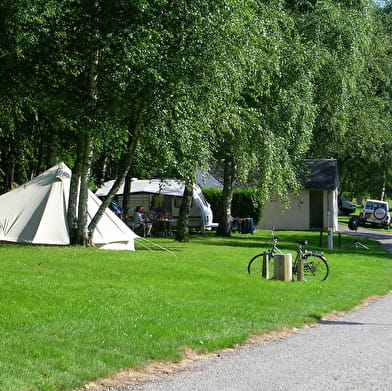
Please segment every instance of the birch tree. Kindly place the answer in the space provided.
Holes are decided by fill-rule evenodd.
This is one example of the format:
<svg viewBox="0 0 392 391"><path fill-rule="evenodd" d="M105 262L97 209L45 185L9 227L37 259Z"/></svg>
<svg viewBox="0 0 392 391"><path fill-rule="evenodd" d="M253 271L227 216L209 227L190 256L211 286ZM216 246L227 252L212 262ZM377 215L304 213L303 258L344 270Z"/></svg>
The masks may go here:
<svg viewBox="0 0 392 391"><path fill-rule="evenodd" d="M247 52L244 57L246 66L240 67L246 72L236 89L231 89L225 102L229 110L222 110L220 142L219 155L224 165L223 213L224 219L218 230L218 234L228 236L230 232L231 201L234 186L251 180L259 188L256 196L265 200L272 195L282 198L287 198L287 188L295 189L297 178L295 174L297 161L304 154L309 144L314 115L312 100L313 87L311 81L312 76L310 64L305 60L308 54L306 48L301 42L292 19L281 6L280 2L273 2L266 5L257 4L252 32L252 57Z"/></svg>

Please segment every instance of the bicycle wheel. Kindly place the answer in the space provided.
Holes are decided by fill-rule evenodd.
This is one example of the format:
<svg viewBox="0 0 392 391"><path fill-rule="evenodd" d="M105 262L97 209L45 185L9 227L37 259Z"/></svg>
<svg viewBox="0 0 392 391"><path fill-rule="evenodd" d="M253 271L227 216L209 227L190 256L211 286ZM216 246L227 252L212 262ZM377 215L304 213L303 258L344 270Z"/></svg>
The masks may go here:
<svg viewBox="0 0 392 391"><path fill-rule="evenodd" d="M264 255L267 253L262 253L253 257L249 262L247 268L249 274L257 272L259 272L262 277L263 275L262 271ZM272 280L273 274L273 255L269 254L266 254L269 256L268 265L268 278Z"/></svg>
<svg viewBox="0 0 392 391"><path fill-rule="evenodd" d="M327 279L329 272L329 266L327 260L323 256L319 255L308 255L304 257L304 277L305 281L323 281Z"/></svg>

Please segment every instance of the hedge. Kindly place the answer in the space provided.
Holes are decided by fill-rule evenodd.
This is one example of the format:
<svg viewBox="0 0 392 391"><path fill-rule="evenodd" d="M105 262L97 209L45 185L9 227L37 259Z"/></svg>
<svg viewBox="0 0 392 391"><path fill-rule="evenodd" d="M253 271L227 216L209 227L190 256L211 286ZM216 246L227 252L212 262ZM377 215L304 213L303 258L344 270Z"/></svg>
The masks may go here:
<svg viewBox="0 0 392 391"><path fill-rule="evenodd" d="M232 207L232 217L237 218L242 218L249 217L253 218L255 224L259 223L262 209L262 203L257 195L257 191L253 188L244 188L240 189L235 189L233 194ZM221 208L222 202L222 189L208 188L202 190L205 197L210 204L213 212L214 222L220 223L222 216Z"/></svg>

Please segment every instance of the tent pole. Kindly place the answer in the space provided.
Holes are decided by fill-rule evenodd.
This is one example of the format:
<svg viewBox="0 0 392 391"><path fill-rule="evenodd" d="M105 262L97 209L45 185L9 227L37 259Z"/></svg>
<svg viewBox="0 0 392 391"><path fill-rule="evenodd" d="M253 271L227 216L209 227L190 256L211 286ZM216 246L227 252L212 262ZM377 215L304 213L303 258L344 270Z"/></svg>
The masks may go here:
<svg viewBox="0 0 392 391"><path fill-rule="evenodd" d="M150 241L144 238L141 237L138 239L135 240L139 240L139 239L147 242L152 245L157 247L176 256L176 255L173 251L169 250L164 247ZM147 248L151 251L153 251L153 250L142 244L141 245L146 248Z"/></svg>

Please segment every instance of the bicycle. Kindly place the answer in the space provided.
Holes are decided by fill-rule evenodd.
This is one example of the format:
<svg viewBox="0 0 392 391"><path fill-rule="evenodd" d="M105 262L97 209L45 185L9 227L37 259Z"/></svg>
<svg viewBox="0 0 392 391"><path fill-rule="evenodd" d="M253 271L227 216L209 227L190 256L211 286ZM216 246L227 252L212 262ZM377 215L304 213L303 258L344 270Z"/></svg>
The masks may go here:
<svg viewBox="0 0 392 391"><path fill-rule="evenodd" d="M299 240L295 242L299 244L296 258L292 266L293 279L296 274L298 281L322 281L326 280L329 274L329 264L323 253L310 250L305 250L304 247L308 244L308 240ZM258 254L249 261L247 268L250 275L251 273L252 265L257 264L256 260L260 261L260 268L263 277L273 275L273 262L271 262L276 254L282 254L282 253L278 246L279 238L275 236L274 227L269 231L272 236L273 243L270 249L266 252Z"/></svg>
<svg viewBox="0 0 392 391"><path fill-rule="evenodd" d="M275 253L282 254L281 250L278 247L279 238L275 236L274 231L274 226L270 231L272 238L272 245L270 249L263 253L258 254L249 261L247 269L249 274L251 274L251 267L255 260L260 261L260 270L263 277L273 275L273 263L269 261L274 258ZM268 269L269 270L263 270L263 265ZM257 264L258 262L254 263Z"/></svg>

